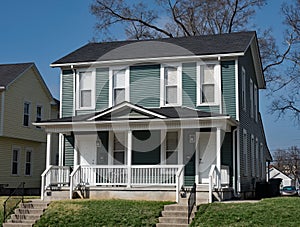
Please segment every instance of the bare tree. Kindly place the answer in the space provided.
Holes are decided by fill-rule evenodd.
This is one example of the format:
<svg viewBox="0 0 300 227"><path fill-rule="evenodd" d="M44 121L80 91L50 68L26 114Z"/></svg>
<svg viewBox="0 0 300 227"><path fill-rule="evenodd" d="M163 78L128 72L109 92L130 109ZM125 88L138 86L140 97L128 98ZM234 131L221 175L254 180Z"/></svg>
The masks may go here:
<svg viewBox="0 0 300 227"><path fill-rule="evenodd" d="M299 181L300 177L300 150L297 146L293 146L287 149L278 149L274 154L274 159L275 161L274 166L288 176L289 176L296 181Z"/></svg>
<svg viewBox="0 0 300 227"><path fill-rule="evenodd" d="M271 113L277 113L279 118L280 117L288 114L294 119L297 124L300 124L300 44L300 0L298 0L283 5L282 10L284 17L284 22L286 26L285 39L287 50L282 54L278 54L278 50L272 55L276 59L273 64L269 64L266 69L266 73L270 73L269 80L269 85L273 100L271 108ZM280 64L284 61L284 65ZM276 76L275 70L278 72Z"/></svg>

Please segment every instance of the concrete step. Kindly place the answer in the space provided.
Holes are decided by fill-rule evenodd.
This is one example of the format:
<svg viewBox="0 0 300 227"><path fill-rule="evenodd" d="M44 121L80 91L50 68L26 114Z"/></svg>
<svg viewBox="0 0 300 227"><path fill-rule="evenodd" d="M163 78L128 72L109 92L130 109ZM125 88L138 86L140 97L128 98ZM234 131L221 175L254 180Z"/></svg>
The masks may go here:
<svg viewBox="0 0 300 227"><path fill-rule="evenodd" d="M44 202L43 201L39 202L32 202L24 203L20 204L19 208L24 209L46 209L49 203L48 202Z"/></svg>
<svg viewBox="0 0 300 227"><path fill-rule="evenodd" d="M188 206L186 205L172 204L170 205L165 205L164 207L164 211L184 211L186 212L188 208Z"/></svg>
<svg viewBox="0 0 300 227"><path fill-rule="evenodd" d="M34 220L20 219L11 219L6 222L8 223L12 223L19 224L20 223L33 224L37 221Z"/></svg>
<svg viewBox="0 0 300 227"><path fill-rule="evenodd" d="M31 214L42 215L44 210L45 209L30 208L31 209L25 208L19 208L15 210L15 214Z"/></svg>
<svg viewBox="0 0 300 227"><path fill-rule="evenodd" d="M160 223L156 224L156 227L187 227L190 225L188 224L182 224L168 223Z"/></svg>
<svg viewBox="0 0 300 227"><path fill-rule="evenodd" d="M13 214L12 216L11 214L11 219L14 220L18 221L29 220L34 220L34 221L40 218L41 215L33 214Z"/></svg>
<svg viewBox="0 0 300 227"><path fill-rule="evenodd" d="M3 223L2 226L5 227L32 227L33 225L34 224L26 223Z"/></svg>
<svg viewBox="0 0 300 227"><path fill-rule="evenodd" d="M187 218L175 217L159 217L159 223L177 224L188 224L188 220Z"/></svg>
<svg viewBox="0 0 300 227"><path fill-rule="evenodd" d="M162 211L162 216L165 217L177 217L188 218L188 212L186 211ZM191 218L194 218L195 214L193 212L191 215Z"/></svg>

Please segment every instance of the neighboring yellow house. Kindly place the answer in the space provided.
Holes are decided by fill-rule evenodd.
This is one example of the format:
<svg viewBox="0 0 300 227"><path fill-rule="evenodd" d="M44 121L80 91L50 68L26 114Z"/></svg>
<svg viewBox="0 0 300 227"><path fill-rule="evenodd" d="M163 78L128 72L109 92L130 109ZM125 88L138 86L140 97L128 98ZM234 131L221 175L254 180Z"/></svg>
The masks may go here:
<svg viewBox="0 0 300 227"><path fill-rule="evenodd" d="M25 182L26 194L38 194L40 190L41 174L45 168L46 142L46 135L43 129L32 125L32 122L39 121L52 118L58 111L58 101L54 100L52 96L34 63L23 63L19 64L0 64L0 194L6 194L10 192L19 185L20 182ZM51 161L54 165L57 162L53 156ZM54 155L56 147L53 147Z"/></svg>

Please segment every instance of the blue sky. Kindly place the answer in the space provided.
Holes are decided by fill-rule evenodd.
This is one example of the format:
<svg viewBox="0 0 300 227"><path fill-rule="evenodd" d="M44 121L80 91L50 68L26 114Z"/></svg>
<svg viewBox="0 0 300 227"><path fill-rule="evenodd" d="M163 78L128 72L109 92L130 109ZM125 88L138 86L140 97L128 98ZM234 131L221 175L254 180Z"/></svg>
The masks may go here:
<svg viewBox="0 0 300 227"><path fill-rule="evenodd" d="M0 63L35 62L46 83L54 96L54 97L59 98L59 69L53 69L49 67L50 64L61 57L82 46L92 39L95 35L94 31L95 19L89 12L89 7L91 0L25 0L9 1L7 0L0 3ZM268 106L270 103L265 97L264 92L261 92L261 110L268 143L271 150L278 148L286 148L292 145L298 145L300 148L300 127L294 125L292 121L288 118L277 121L275 116L267 114ZM255 23L261 27L271 27L280 41L283 30L279 10L282 0L269 0L268 5L261 10L257 12ZM114 36L118 37L117 32Z"/></svg>

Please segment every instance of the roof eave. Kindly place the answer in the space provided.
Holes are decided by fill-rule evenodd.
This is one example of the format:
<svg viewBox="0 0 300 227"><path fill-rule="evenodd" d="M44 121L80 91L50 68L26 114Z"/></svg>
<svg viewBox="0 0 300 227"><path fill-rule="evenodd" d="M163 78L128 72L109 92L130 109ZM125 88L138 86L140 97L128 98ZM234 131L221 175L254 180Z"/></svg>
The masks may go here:
<svg viewBox="0 0 300 227"><path fill-rule="evenodd" d="M79 66L100 65L124 64L135 63L139 63L155 61L166 61L183 60L200 59L213 58L220 59L218 58L231 57L235 57L244 56L245 52L237 52L235 53L230 53L216 54L200 55L180 56L162 57L144 58L126 59L99 61L78 62L58 63L53 63L49 65L52 67L62 67Z"/></svg>
<svg viewBox="0 0 300 227"><path fill-rule="evenodd" d="M6 89L6 87L4 86L0 86L0 91L5 91Z"/></svg>

